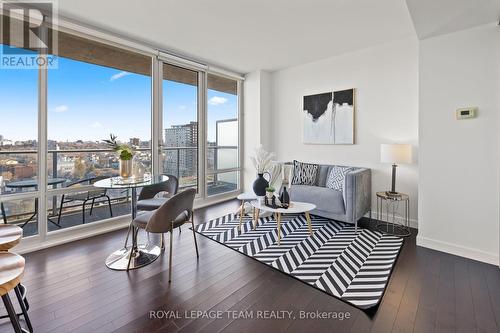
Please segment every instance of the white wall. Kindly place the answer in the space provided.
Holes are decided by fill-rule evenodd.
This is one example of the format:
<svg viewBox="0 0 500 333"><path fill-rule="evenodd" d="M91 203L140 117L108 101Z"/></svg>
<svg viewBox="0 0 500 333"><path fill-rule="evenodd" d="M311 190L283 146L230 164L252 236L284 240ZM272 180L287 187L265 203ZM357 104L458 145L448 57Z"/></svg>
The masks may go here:
<svg viewBox="0 0 500 333"><path fill-rule="evenodd" d="M243 189L251 191L253 182L256 177L255 170L250 160L255 148L262 144L266 150L272 150L271 135L271 116L272 112L271 107L271 98L272 94L271 79L271 73L264 71L257 71L249 73L245 77L243 96L244 101L244 141L243 145L244 149L243 174Z"/></svg>
<svg viewBox="0 0 500 333"><path fill-rule="evenodd" d="M393 142L410 143L417 149L418 137L418 42L415 36L409 38L332 58L279 71L273 73L272 146L279 160L287 161L295 159L303 161L368 167L372 169L372 186L374 192L389 189L391 178L391 166L380 163L380 144ZM303 96L349 88L356 88L355 133L355 145L311 145L302 143L302 122ZM397 189L410 195L412 224L416 227L417 215L417 164L402 165L398 168ZM376 207L374 195L372 207Z"/></svg>
<svg viewBox="0 0 500 333"><path fill-rule="evenodd" d="M419 228L417 244L495 264L499 262L499 152L500 72L500 29L496 24L492 24L421 41L420 48L420 112L419 127L420 145ZM456 121L454 113L456 107L479 106L479 114L476 119Z"/></svg>

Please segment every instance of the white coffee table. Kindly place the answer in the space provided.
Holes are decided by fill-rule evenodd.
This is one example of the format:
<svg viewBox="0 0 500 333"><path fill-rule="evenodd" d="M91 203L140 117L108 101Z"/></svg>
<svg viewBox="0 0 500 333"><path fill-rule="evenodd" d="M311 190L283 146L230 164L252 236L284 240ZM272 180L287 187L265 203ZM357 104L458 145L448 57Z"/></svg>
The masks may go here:
<svg viewBox="0 0 500 333"><path fill-rule="evenodd" d="M307 221L310 235L312 235L312 228L310 216L309 211L313 210L317 207L314 204L302 202L298 202L294 201L290 203L289 209L280 208L274 209L270 207L264 205L264 203L259 203L259 201L251 201L251 205L255 208L255 212L253 229L255 229L259 219L259 212L260 210L274 213L277 223L278 241L278 245L280 245L281 214L297 214L304 213Z"/></svg>
<svg viewBox="0 0 500 333"><path fill-rule="evenodd" d="M237 199L241 201L240 214L240 222L238 228L240 231L244 213L244 208L245 202L255 200L257 199L257 197L254 192L246 192L239 194L237 197Z"/></svg>

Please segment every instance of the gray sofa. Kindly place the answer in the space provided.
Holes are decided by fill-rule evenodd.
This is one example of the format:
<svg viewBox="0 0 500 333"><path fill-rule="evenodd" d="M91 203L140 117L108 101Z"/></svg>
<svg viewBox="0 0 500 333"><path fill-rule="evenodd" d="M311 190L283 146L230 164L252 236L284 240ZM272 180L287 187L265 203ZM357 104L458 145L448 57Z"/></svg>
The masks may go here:
<svg viewBox="0 0 500 333"><path fill-rule="evenodd" d="M292 201L296 201L307 202L315 204L317 208L310 213L313 214L335 220L354 224L357 229L357 221L371 210L371 170L366 168L359 168L355 167L347 173L345 180L344 191L338 191L325 187L328 175L333 165L320 165L316 175L316 179L315 186L307 185L291 185L290 190L290 197Z"/></svg>

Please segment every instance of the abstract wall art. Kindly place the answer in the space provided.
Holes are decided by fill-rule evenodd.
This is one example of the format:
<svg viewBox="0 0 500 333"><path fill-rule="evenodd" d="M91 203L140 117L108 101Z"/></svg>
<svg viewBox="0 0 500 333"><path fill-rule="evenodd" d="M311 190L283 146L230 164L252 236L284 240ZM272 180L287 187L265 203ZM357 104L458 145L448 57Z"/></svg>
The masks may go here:
<svg viewBox="0 0 500 333"><path fill-rule="evenodd" d="M343 90L306 96L303 99L303 142L313 144L354 144L354 112L355 108L354 99L354 89Z"/></svg>

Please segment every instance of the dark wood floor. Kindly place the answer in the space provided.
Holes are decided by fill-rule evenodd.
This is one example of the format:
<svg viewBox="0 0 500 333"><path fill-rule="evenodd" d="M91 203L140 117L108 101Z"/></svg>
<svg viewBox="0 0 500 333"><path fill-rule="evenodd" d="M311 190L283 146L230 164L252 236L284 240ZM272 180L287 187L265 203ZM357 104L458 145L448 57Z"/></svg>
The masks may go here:
<svg viewBox="0 0 500 333"><path fill-rule="evenodd" d="M198 235L200 258L196 261L192 233L185 227L181 234L174 233L174 257L173 282L168 284L168 255L164 255L151 265L128 273L108 270L104 264L105 257L123 243L125 231L119 231L26 255L27 267L24 279L31 305L30 314L36 332L195 332L352 332L498 332L500 325L500 273L497 267L415 246L415 234L406 240L377 313L368 314L256 261L206 238ZM295 319L235 319L227 317L227 311L253 312L269 310L293 311ZM200 223L235 210L239 202L232 201L196 211L196 220ZM350 313L349 319L299 319L299 311L317 311ZM217 310L224 312L223 319L194 319L185 317L184 310L207 311ZM150 319L150 310L178 310L180 318ZM0 325L0 332L10 332L9 323Z"/></svg>

